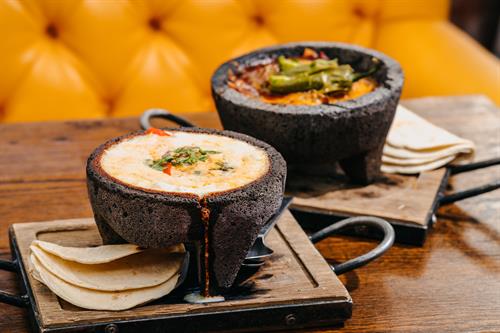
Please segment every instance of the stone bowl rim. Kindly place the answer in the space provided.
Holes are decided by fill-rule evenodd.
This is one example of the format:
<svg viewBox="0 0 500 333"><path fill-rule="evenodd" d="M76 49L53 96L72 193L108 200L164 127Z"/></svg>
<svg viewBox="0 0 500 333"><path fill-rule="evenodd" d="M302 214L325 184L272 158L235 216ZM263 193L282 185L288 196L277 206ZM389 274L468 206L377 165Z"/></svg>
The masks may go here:
<svg viewBox="0 0 500 333"><path fill-rule="evenodd" d="M96 148L92 152L87 161L87 181L94 179L99 181L100 185L111 191L119 191L123 194L130 195L136 197L153 199L161 201L167 200L174 202L191 202L194 200L198 202L203 198L210 202L216 201L228 195L244 195L247 189L260 183L264 182L276 172L279 172L279 168L280 164L285 166L286 173L286 162L280 153L270 145L262 141L248 135L228 130L221 130L208 128L190 127L166 127L161 129L168 131L178 131L209 134L224 136L245 142L261 149L265 152L269 160L269 165L267 171L258 178L244 185L222 191L210 192L204 195L198 195L193 193L173 192L161 191L143 188L128 184L110 175L102 169L99 162L103 152L109 147L119 142L145 133L145 130L137 130L108 140Z"/></svg>
<svg viewBox="0 0 500 333"><path fill-rule="evenodd" d="M396 93L401 89L404 81L404 75L401 67L399 63L385 54L375 50L351 44L338 42L294 42L262 48L226 61L217 68L212 76L211 80L212 94L218 96L236 106L274 113L280 114L301 115L328 115L338 117L348 117L360 114L357 112L345 112L362 107L364 111L372 104L384 101ZM234 68L235 63L251 61L255 58L260 60L259 56L266 53L271 57L274 52L286 49L292 49L298 47L323 48L329 48L343 50L349 50L379 59L387 69L386 80L372 92L351 100L344 101L333 104L307 105L298 105L276 104L267 103L251 97L246 96L239 92L227 86L227 74L229 69ZM362 113L371 112L369 110Z"/></svg>

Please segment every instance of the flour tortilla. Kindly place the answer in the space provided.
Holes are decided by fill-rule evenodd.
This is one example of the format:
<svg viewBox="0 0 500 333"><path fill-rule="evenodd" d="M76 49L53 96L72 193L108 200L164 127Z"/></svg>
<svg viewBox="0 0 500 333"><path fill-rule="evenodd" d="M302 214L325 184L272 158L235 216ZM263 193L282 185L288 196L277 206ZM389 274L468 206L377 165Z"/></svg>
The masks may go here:
<svg viewBox="0 0 500 333"><path fill-rule="evenodd" d="M33 276L50 289L54 293L61 298L72 304L86 309L95 310L103 310L116 311L125 310L151 301L162 297L170 293L175 287L180 275L179 271L167 281L159 285L153 287L123 291L111 292L106 292L78 287L68 283L49 272L44 267L32 253L30 259L34 267L38 274L33 274Z"/></svg>
<svg viewBox="0 0 500 333"><path fill-rule="evenodd" d="M105 245L94 247L67 247L56 244L38 240L34 240L32 244L37 246L46 252L50 253L66 260L77 262L84 264L100 264L109 262L143 251L139 246L131 244Z"/></svg>
<svg viewBox="0 0 500 333"><path fill-rule="evenodd" d="M408 165L406 166L393 164L383 163L381 167L381 171L385 173L389 173L412 174L417 174L421 172L433 170L443 166L447 164L457 157L453 155L428 163L413 165Z"/></svg>
<svg viewBox="0 0 500 333"><path fill-rule="evenodd" d="M31 245L30 249L38 261L47 271L70 284L85 288L104 291L116 291L149 287L155 286L165 282L178 272L183 262L185 255L184 253L171 253L169 249L155 250L148 250L115 260L109 263L97 264L83 264L66 260L44 251L36 245Z"/></svg>
<svg viewBox="0 0 500 333"><path fill-rule="evenodd" d="M402 106L398 105L395 117L386 139L386 143L397 148L403 148L411 151L434 150L467 143L468 145L472 142L461 138L441 128L436 126Z"/></svg>
<svg viewBox="0 0 500 333"><path fill-rule="evenodd" d="M474 144L469 141L464 143L444 148L438 149L431 149L418 151L414 151L402 148L397 148L390 145L386 144L383 149L383 156L394 158L403 159L422 159L435 160L456 154L464 153L468 154L473 152L475 148Z"/></svg>
<svg viewBox="0 0 500 333"><path fill-rule="evenodd" d="M383 155L382 157L382 161L383 163L404 166L419 165L432 162L441 159L439 158L434 157L428 158L402 158L404 159L391 157L392 156ZM448 156L444 156L440 158L443 158Z"/></svg>
<svg viewBox="0 0 500 333"><path fill-rule="evenodd" d="M458 154L452 153L454 154L446 154L438 157L424 158L396 158L391 156L383 155L382 157L382 161L384 164L402 166L413 166L427 164L431 163L451 157L457 157Z"/></svg>

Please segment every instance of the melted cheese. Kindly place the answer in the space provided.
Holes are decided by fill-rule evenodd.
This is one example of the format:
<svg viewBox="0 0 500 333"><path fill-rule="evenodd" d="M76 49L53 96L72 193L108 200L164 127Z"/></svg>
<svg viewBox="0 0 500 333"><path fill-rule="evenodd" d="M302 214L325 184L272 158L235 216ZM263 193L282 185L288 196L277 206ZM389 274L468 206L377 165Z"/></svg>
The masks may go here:
<svg viewBox="0 0 500 333"><path fill-rule="evenodd" d="M266 173L269 167L269 158L264 150L242 141L224 136L176 131L170 131L171 136L161 136L153 134L140 135L113 145L104 151L100 160L101 167L107 174L129 185L146 189L169 192L190 193L200 196L210 193L225 191L251 183ZM207 161L199 161L192 165L181 165L172 167L170 175L150 167L147 161L160 159L166 152L185 146L195 146L205 150L211 150L219 152L208 156ZM231 168L225 171L219 169L222 162Z"/></svg>

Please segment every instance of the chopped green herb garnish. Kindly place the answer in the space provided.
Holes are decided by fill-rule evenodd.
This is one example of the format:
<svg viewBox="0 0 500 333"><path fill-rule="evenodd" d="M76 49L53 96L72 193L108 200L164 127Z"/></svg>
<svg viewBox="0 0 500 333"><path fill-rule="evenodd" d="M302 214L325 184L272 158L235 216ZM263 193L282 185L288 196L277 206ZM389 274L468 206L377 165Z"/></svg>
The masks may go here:
<svg viewBox="0 0 500 333"><path fill-rule="evenodd" d="M171 151L166 152L160 159L154 160L146 160L146 164L150 167L161 172L166 164L170 163L173 166L189 165L193 165L199 162L203 162L207 160L208 156L212 154L218 154L218 151L208 150L203 150L202 148L195 146L184 146Z"/></svg>
<svg viewBox="0 0 500 333"><path fill-rule="evenodd" d="M217 168L210 169L213 170L228 171L232 169L234 169L235 168L227 164L227 162L223 161L218 161L216 162Z"/></svg>

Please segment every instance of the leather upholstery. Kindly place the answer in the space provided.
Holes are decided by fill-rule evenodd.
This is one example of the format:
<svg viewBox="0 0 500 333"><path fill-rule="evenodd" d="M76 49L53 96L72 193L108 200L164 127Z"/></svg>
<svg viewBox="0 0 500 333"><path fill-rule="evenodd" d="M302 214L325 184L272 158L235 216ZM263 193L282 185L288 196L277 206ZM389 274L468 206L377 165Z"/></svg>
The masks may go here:
<svg viewBox="0 0 500 333"><path fill-rule="evenodd" d="M500 66L497 59L447 21L449 3L445 0L289 0L147 0L0 0L0 120L5 122L137 115L148 107L164 107L177 112L194 112L212 109L209 79L215 68L226 59L254 49L272 44L304 40L319 40L348 42L378 49L400 61L407 75L403 97L451 94L484 93L500 104Z"/></svg>

